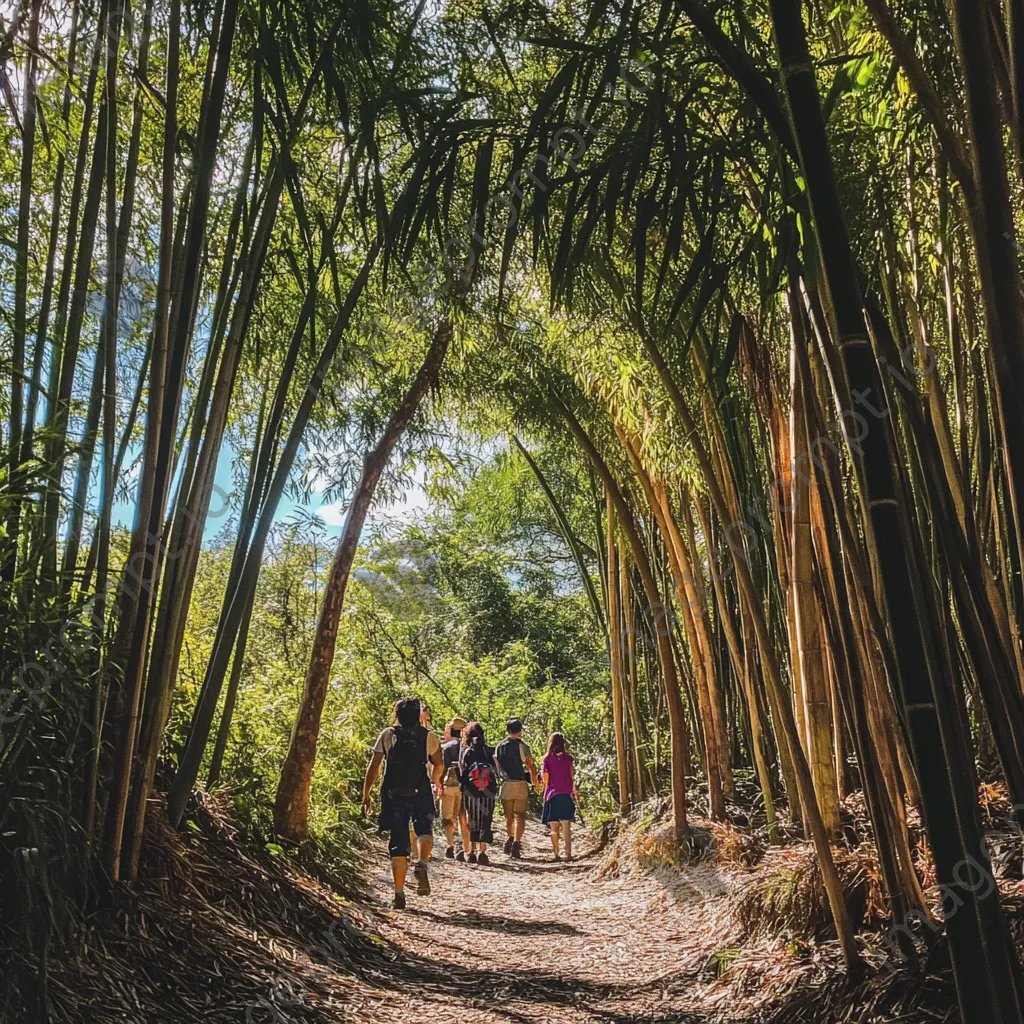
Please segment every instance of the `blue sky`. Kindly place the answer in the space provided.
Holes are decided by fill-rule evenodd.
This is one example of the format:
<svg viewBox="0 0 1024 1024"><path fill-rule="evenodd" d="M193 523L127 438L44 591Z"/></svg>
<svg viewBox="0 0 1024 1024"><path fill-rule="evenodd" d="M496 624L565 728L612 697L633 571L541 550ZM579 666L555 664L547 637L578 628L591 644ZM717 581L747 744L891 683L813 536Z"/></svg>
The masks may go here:
<svg viewBox="0 0 1024 1024"><path fill-rule="evenodd" d="M313 490L308 501L302 502L287 493L282 498L275 518L276 522L288 521L299 511L307 515L317 514L323 519L331 536L340 536L345 514L345 501L340 499L327 501L322 491ZM371 530L382 519L411 518L429 508L429 500L423 488L423 469L415 473L416 480L401 499L387 506L377 505L372 509L365 530ZM230 465L236 453L226 444L222 449L214 482L225 491L230 493L235 485ZM216 515L222 504L216 494L211 499L211 514L206 523L204 541L211 541L237 509L229 508L221 515ZM131 484L132 501L116 501L113 511L114 525L131 528L134 518L134 484Z"/></svg>

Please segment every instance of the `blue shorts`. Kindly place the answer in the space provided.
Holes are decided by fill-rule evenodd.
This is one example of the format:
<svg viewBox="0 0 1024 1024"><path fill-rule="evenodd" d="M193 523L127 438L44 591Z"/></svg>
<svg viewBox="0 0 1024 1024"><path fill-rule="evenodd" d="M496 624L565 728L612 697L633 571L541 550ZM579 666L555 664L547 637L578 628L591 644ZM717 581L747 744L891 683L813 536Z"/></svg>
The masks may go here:
<svg viewBox="0 0 1024 1024"><path fill-rule="evenodd" d="M545 802L542 814L542 822L546 824L552 822L575 821L576 809L573 797L568 794L560 794L552 797Z"/></svg>
<svg viewBox="0 0 1024 1024"><path fill-rule="evenodd" d="M389 797L383 802L378 821L381 834L390 833L388 848L390 858L409 857L411 852L410 837L410 827L418 837L431 836L433 831L433 823L436 815L433 801L429 793L405 797Z"/></svg>

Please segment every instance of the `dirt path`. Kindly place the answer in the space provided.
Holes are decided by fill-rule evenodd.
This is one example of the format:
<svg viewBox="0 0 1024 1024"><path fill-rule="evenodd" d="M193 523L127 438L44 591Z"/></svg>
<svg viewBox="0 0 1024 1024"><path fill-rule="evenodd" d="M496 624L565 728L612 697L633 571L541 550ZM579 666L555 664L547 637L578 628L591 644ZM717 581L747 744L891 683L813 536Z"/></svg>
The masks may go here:
<svg viewBox="0 0 1024 1024"><path fill-rule="evenodd" d="M392 947L392 983L367 996L368 1004L349 1006L357 1014L383 998L398 1019L457 1024L566 1024L633 1021L701 1024L722 1018L710 1015L708 977L702 972L714 942L714 910L725 888L714 872L697 870L683 878L597 879L594 842L584 837L577 861L553 864L550 844L539 824L530 822L521 862L512 861L496 846L488 868L444 860L442 845L432 863L432 896L417 897L411 884L406 912L388 912L391 894L387 860L381 856L375 881L379 933Z"/></svg>

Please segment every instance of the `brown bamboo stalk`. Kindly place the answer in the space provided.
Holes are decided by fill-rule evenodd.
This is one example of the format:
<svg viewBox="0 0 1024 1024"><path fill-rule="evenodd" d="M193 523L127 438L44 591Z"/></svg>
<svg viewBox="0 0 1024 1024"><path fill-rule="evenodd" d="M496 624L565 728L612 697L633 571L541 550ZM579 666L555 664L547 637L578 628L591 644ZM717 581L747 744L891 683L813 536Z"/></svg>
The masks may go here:
<svg viewBox="0 0 1024 1024"><path fill-rule="evenodd" d="M606 559L608 578L606 590L608 597L608 617L610 633L610 665L613 715L616 749L620 813L627 814L631 805L626 730L624 724L623 677L621 656L622 642L620 628L621 618L619 606L620 590L615 533L615 509L612 495L606 494Z"/></svg>
<svg viewBox="0 0 1024 1024"><path fill-rule="evenodd" d="M835 839L839 832L839 798L835 783L836 773L832 758L831 719L828 696L829 686L824 646L824 638L814 586L809 478L797 473L794 477L792 527L792 603L796 645L794 664L800 683L797 700L803 704L804 745L823 822L830 836ZM798 369L796 348L801 345L806 351L807 340L803 330L803 311L794 285L788 290L792 332L791 345L791 414L790 423L791 451L801 450L807 434L804 389Z"/></svg>

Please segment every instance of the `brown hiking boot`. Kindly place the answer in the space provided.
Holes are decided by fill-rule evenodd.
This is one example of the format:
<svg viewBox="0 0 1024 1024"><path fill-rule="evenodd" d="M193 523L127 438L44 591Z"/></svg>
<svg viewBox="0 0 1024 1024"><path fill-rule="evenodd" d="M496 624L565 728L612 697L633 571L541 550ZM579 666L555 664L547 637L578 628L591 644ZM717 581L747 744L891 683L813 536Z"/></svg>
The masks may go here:
<svg viewBox="0 0 1024 1024"><path fill-rule="evenodd" d="M416 864L414 870L414 874L417 880L417 895L424 896L430 895L431 890L428 870L426 864L421 861Z"/></svg>

